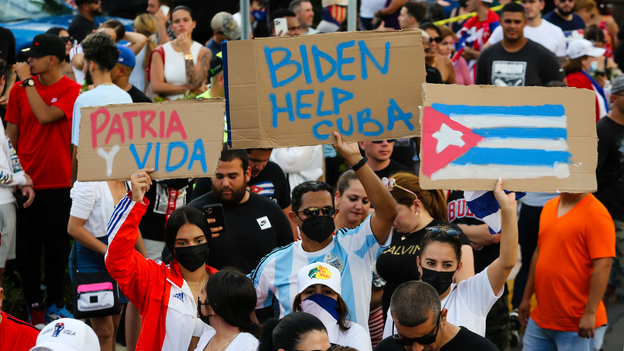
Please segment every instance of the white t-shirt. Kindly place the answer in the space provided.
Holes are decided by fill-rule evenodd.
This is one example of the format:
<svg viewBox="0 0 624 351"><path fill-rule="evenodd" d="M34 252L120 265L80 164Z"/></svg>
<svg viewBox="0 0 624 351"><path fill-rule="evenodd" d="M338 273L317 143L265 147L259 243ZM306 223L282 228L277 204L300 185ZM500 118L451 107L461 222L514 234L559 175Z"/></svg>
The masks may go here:
<svg viewBox="0 0 624 351"><path fill-rule="evenodd" d="M81 115L80 107L101 106L113 104L133 103L131 96L125 91L115 85L106 85L102 84L91 90L83 93L79 95L75 102L72 121L72 133L71 144L75 145L79 145L79 135Z"/></svg>
<svg viewBox="0 0 624 351"><path fill-rule="evenodd" d="M84 182L76 181L70 193L72 200L70 215L85 220L84 228L96 238L107 236L107 226L110 218L114 210L115 204L109 187L107 181L95 182Z"/></svg>
<svg viewBox="0 0 624 351"><path fill-rule="evenodd" d="M532 27L527 24L524 28L524 36L529 39L540 44L552 52L558 57L566 57L566 41L565 36L561 28L543 19L541 23L538 27ZM502 26L498 26L491 35L488 41L492 45L497 43L503 39L503 31Z"/></svg>
<svg viewBox="0 0 624 351"><path fill-rule="evenodd" d="M142 92L144 93L146 76L145 75L145 69L143 69L143 63L145 58L147 45L145 45L142 49L136 56L136 61L135 66L132 71L129 78L129 83L135 87Z"/></svg>
<svg viewBox="0 0 624 351"><path fill-rule="evenodd" d="M242 332L235 337L235 338L224 351L238 351L257 350L259 345L259 341L256 337L249 333ZM201 336L196 348L195 351L203 351L206 347L212 338L216 335L216 331L214 329L210 329Z"/></svg>
<svg viewBox="0 0 624 351"><path fill-rule="evenodd" d="M374 18L374 13L378 10L380 10L384 8L386 1L387 0L363 0L361 1L360 12L360 16L363 18Z"/></svg>
<svg viewBox="0 0 624 351"><path fill-rule="evenodd" d="M359 324L347 321L349 328L346 332L341 331L337 323L331 328L328 329L328 337L330 342L338 345L351 347L359 351L372 351L372 346L369 333L361 326Z"/></svg>
<svg viewBox="0 0 624 351"><path fill-rule="evenodd" d="M262 259L259 265L249 276L255 286L257 294L257 309L271 306L274 295L278 298L281 318L292 311L292 304L297 294L298 274L299 270L309 264L316 262L324 262L333 266L341 272L341 296L349 309L351 321L357 323L368 332L368 321L370 309L373 264L380 254L391 243L391 234L383 246L378 243L370 227L371 214L358 227L351 229L344 228L337 231L330 244L323 249L315 252L305 252L300 241L276 249Z"/></svg>
<svg viewBox="0 0 624 351"><path fill-rule="evenodd" d="M76 68L75 66L71 65L71 66L75 76L75 81L82 86L84 83L85 75L83 71ZM69 54L70 58L70 65L71 61L75 55L84 53L83 50L82 45L78 44L71 49Z"/></svg>
<svg viewBox="0 0 624 351"><path fill-rule="evenodd" d="M489 266L484 270L472 277L457 284L451 284L451 291L441 302L441 306L447 309L447 321L456 326L462 326L477 334L485 337L486 327L486 317L496 300L503 295L504 288L496 295L494 295L487 273ZM388 309L387 317L383 335L384 338L397 333L395 327L392 331L393 321L391 313L391 309Z"/></svg>

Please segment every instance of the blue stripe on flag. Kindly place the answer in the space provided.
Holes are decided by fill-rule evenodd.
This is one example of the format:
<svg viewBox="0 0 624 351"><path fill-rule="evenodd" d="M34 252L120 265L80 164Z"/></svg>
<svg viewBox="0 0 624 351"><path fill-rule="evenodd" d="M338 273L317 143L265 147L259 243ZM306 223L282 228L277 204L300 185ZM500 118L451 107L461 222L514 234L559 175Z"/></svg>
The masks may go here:
<svg viewBox="0 0 624 351"><path fill-rule="evenodd" d="M490 128L472 129L472 133L488 138L496 137L505 138L523 138L540 139L538 138L547 139L567 139L567 130L564 128L532 128Z"/></svg>
<svg viewBox="0 0 624 351"><path fill-rule="evenodd" d="M437 103L432 103L430 107L448 116L459 115L484 115L505 117L506 115L521 116L546 117L560 117L565 115L565 110L563 105L551 105L529 106L480 106L458 105L449 105Z"/></svg>
<svg viewBox="0 0 624 351"><path fill-rule="evenodd" d="M501 232L501 223L500 208L493 192L491 191L465 191L464 194L467 204L471 212L486 223L491 234L496 234ZM527 194L524 192L516 192L516 201ZM510 192L506 191L504 192L508 193Z"/></svg>
<svg viewBox="0 0 624 351"><path fill-rule="evenodd" d="M529 149L511 149L479 148L471 148L465 155L463 155L450 163L454 165L465 165L469 164L478 165L501 165L524 166L553 166L555 162L568 163L571 155L568 151L552 151Z"/></svg>

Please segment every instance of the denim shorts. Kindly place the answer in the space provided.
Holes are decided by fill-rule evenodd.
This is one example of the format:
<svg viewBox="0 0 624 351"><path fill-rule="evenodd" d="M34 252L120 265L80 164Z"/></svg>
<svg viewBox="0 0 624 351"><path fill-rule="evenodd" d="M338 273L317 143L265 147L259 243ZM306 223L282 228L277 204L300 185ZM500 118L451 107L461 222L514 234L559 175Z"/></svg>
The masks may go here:
<svg viewBox="0 0 624 351"><path fill-rule="evenodd" d="M79 269L82 273L101 272L106 271L103 255L90 249L75 241L75 250L77 254L76 259L76 267L74 267L74 261L73 257L74 253L74 249L71 250L69 260L69 268L70 277L73 282L73 273L74 269ZM121 304L129 303L129 301L123 294L121 290L119 292L119 300ZM104 236L96 239L107 245L108 243L108 237Z"/></svg>

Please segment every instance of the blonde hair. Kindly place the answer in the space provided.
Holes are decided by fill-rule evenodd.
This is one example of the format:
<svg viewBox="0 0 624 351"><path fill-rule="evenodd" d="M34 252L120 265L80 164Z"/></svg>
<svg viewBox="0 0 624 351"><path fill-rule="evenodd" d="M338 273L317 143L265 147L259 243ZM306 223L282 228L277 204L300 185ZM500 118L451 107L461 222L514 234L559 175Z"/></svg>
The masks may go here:
<svg viewBox="0 0 624 351"><path fill-rule="evenodd" d="M597 7L597 6L594 0L576 0L575 8L575 12L578 12L583 9L586 9L587 13L592 13Z"/></svg>
<svg viewBox="0 0 624 351"><path fill-rule="evenodd" d="M157 33L158 28L158 24L155 16L146 13L140 15L135 18L133 25L136 32L148 37L148 40L146 46L146 50L143 63L143 69L147 69L149 65L150 55L153 50L158 46L153 40L149 39L152 35Z"/></svg>

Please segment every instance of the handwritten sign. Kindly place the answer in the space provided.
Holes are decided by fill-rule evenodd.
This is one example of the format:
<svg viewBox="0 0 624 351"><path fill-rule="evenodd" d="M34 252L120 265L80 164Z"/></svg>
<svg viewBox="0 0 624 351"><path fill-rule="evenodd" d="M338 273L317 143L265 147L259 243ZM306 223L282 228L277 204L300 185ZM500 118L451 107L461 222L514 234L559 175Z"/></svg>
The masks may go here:
<svg viewBox="0 0 624 351"><path fill-rule="evenodd" d="M505 178L505 189L519 191L564 192L592 192L596 190L597 140L595 124L595 96L592 91L573 88L509 87L441 85L423 84L425 100L421 115L422 138L420 175L422 187L426 189L491 190L499 177Z"/></svg>
<svg viewBox="0 0 624 351"><path fill-rule="evenodd" d="M232 146L239 148L301 146L334 143L331 133L335 130L339 131L347 141L361 141L399 138L419 135L418 119L419 107L422 103L421 84L425 82L425 69L421 33L418 29L398 32L354 32L312 35L287 38L264 38L248 41L227 42L224 51L226 59L226 94Z"/></svg>
<svg viewBox="0 0 624 351"><path fill-rule="evenodd" d="M133 171L144 168L155 168L152 178L159 179L212 176L217 167L222 146L224 126L223 122L225 103L223 99L209 99L211 100L168 102L149 104L126 104L81 108L80 137L78 153L78 181L128 180Z"/></svg>

